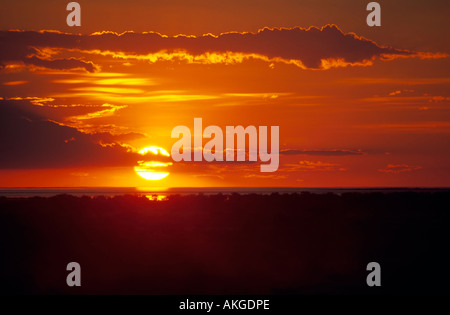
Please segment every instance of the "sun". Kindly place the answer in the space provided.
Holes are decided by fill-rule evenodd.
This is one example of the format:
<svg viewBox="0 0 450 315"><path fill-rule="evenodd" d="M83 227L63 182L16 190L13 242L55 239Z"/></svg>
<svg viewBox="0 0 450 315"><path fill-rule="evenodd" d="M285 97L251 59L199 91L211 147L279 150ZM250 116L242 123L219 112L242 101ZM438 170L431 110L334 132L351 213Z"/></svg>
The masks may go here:
<svg viewBox="0 0 450 315"><path fill-rule="evenodd" d="M166 168L173 164L170 162L165 162L170 155L165 149L155 146L149 146L139 151L138 153L146 157L151 156L156 160L142 160L138 161L138 166L135 166L134 169L137 174L143 178L147 180L160 180L166 177L171 173L167 172L169 171L161 172L161 168Z"/></svg>

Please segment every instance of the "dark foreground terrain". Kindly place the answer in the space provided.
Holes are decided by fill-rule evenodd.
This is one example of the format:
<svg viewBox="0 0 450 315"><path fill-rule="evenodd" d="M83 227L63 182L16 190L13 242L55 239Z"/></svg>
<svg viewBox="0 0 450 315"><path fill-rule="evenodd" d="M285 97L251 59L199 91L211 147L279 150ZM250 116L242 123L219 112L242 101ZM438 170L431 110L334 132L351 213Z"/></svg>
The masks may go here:
<svg viewBox="0 0 450 315"><path fill-rule="evenodd" d="M90 198L62 195L50 198L33 198L13 199L0 197L0 287L3 294L248 294L449 294L450 290L450 227L450 191L431 193L348 193L341 195L304 193L300 194L184 196L172 196L166 201L151 201L144 197L128 196ZM66 282L66 265L73 260L81 265L81 287L67 287ZM381 265L381 287L368 287L366 283L366 265L373 260Z"/></svg>

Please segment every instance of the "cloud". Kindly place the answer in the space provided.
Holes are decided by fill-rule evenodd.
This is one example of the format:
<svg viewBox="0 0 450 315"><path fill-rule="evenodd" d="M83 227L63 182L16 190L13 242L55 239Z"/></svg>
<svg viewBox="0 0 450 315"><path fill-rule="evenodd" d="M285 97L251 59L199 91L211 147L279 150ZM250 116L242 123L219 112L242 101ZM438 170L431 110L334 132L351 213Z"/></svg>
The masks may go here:
<svg viewBox="0 0 450 315"><path fill-rule="evenodd" d="M344 168L339 164L319 161L312 161L302 160L304 161L299 161L298 164L287 164L283 167L279 170L291 172L300 171L344 171L348 170Z"/></svg>
<svg viewBox="0 0 450 315"><path fill-rule="evenodd" d="M264 179L273 180L286 179L287 177L287 175L283 175L269 174L268 175L264 174L248 174L243 176L246 178L255 179Z"/></svg>
<svg viewBox="0 0 450 315"><path fill-rule="evenodd" d="M3 83L3 85L12 86L14 86L26 84L29 82L24 80L23 80L21 81L12 81Z"/></svg>
<svg viewBox="0 0 450 315"><path fill-rule="evenodd" d="M89 72L94 72L97 66L93 62L87 61L87 62L76 58L56 59L52 59L48 60L39 58L35 56L28 57L21 60L27 65L33 65L38 67L42 67L50 69L67 70L80 68L84 69Z"/></svg>
<svg viewBox="0 0 450 315"><path fill-rule="evenodd" d="M412 93L415 91L413 90L403 89L405 90L397 90L390 93L389 92L389 96L394 96L407 93Z"/></svg>
<svg viewBox="0 0 450 315"><path fill-rule="evenodd" d="M278 62L292 64L304 69L326 69L338 67L372 64L375 59L388 60L413 57L423 58L444 58L446 54L423 52L416 52L383 46L352 33L345 34L336 25L328 25L321 28L314 27L306 28L297 27L291 28L264 28L255 33L247 32L231 32L218 35L207 34L200 36L177 35L171 37L154 32L139 33L127 32L120 34L112 32L102 32L89 35L81 35L44 31L0 31L0 43L3 48L0 54L0 64L21 61L27 64L55 69L83 68L89 71L95 71L95 65L91 62L73 58L54 59L62 51L68 52L73 51L125 59L143 60L153 62L164 60L183 60L190 63L239 63L249 59L259 59L271 64Z"/></svg>
<svg viewBox="0 0 450 315"><path fill-rule="evenodd" d="M430 99L427 101L431 103L450 102L450 97L440 96L430 96Z"/></svg>
<svg viewBox="0 0 450 315"><path fill-rule="evenodd" d="M419 166L415 166L406 164L388 164L385 168L381 169L378 169L379 172L394 174L397 174L405 172L409 172L421 169L423 167Z"/></svg>
<svg viewBox="0 0 450 315"><path fill-rule="evenodd" d="M128 107L125 105L121 105L103 104L98 111L90 112L86 114L73 116L66 118L69 121L74 122L98 118L107 117L113 115L119 110Z"/></svg>
<svg viewBox="0 0 450 315"><path fill-rule="evenodd" d="M343 78L333 81L337 84L348 85L401 85L406 85L410 86L417 85L425 85L446 84L450 84L450 78L445 77L431 78L400 78L366 77L353 77L351 78Z"/></svg>
<svg viewBox="0 0 450 315"><path fill-rule="evenodd" d="M450 122L442 121L425 121L421 122L402 123L390 124L373 124L361 125L357 127L365 129L382 130L389 132L412 133L418 133L422 134L429 133L433 134L450 133Z"/></svg>
<svg viewBox="0 0 450 315"><path fill-rule="evenodd" d="M116 136L107 133L93 134L85 134L74 128L66 126L44 119L38 115L33 113L33 106L29 100L1 100L0 105L0 152L0 168L5 169L50 168L93 166L133 166L143 157L121 143L119 139L137 135L126 135Z"/></svg>
<svg viewBox="0 0 450 315"><path fill-rule="evenodd" d="M93 73L97 68L92 62L71 57L69 58L53 58L52 54L35 47L47 47L55 40L62 39L59 37L55 37L55 35L63 35L62 33L49 31L45 32L41 32L29 31L25 32L15 31L0 31L0 45L2 48L0 51L0 68L6 68L7 64L21 62L25 64L43 68L64 70L81 68Z"/></svg>
<svg viewBox="0 0 450 315"><path fill-rule="evenodd" d="M209 174L194 174L193 176L197 178L201 178L205 179L204 178L208 179L209 178L215 180L219 179L220 180L224 180L225 178L225 177L221 175Z"/></svg>
<svg viewBox="0 0 450 315"><path fill-rule="evenodd" d="M54 101L54 99L53 98L41 97L10 97L12 98L7 98L7 100L29 100L31 104L38 106L46 106L46 103Z"/></svg>
<svg viewBox="0 0 450 315"><path fill-rule="evenodd" d="M326 156L339 156L358 155L362 155L367 154L367 153L360 150L347 150L343 149L339 150L340 149L332 150L300 150L290 149L286 149L284 150L280 150L280 154L287 155L305 155Z"/></svg>

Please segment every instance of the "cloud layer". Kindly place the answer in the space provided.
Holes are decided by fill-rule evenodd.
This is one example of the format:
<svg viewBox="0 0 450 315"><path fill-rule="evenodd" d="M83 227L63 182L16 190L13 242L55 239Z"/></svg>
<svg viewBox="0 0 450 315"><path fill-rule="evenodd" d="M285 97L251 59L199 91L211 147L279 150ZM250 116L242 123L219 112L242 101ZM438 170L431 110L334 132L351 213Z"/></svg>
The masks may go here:
<svg viewBox="0 0 450 315"><path fill-rule="evenodd" d="M377 170L384 173L397 174L405 172L409 172L421 169L423 168L421 166L404 164L388 164L385 168Z"/></svg>
<svg viewBox="0 0 450 315"><path fill-rule="evenodd" d="M26 64L55 69L83 68L87 71L95 71L96 67L92 61L76 58L56 58L61 51L74 51L87 53L86 58L93 54L119 58L145 60L151 62L162 60L182 60L192 63L235 63L250 59L257 59L272 63L277 62L292 64L304 69L326 69L351 65L369 65L376 59L388 60L409 57L432 58L447 57L443 54L416 52L381 46L374 42L351 33L345 34L336 25L328 25L321 28L314 27L306 28L264 28L255 33L245 32L246 33L231 32L218 35L206 34L198 37L182 35L170 37L155 32L139 33L127 32L120 34L109 32L96 33L89 35L81 35L69 34L52 31L0 31L0 43L3 48L0 52L0 66L12 62L22 62Z"/></svg>
<svg viewBox="0 0 450 315"><path fill-rule="evenodd" d="M361 155L368 154L360 150L347 150L343 149L327 150L302 150L290 149L280 150L280 154L289 155L304 155L325 156L340 156L357 155Z"/></svg>
<svg viewBox="0 0 450 315"><path fill-rule="evenodd" d="M38 116L31 111L32 105L29 100L0 100L0 151L5 154L0 154L0 169L54 168L88 166L134 166L142 156L121 145L120 140L124 135L115 136L108 133L86 134L70 127L61 125Z"/></svg>

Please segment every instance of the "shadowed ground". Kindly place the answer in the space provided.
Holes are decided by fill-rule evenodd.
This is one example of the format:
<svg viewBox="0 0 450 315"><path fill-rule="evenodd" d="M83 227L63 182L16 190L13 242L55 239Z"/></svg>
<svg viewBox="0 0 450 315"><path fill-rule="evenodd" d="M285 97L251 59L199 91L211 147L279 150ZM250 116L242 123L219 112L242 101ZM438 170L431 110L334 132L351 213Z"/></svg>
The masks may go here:
<svg viewBox="0 0 450 315"><path fill-rule="evenodd" d="M182 196L170 196L168 201L151 201L144 197L131 196L103 197L77 197L62 195L50 198L30 198L16 199L0 197L0 287L3 294L79 294L333 294L337 293L366 294L392 293L399 294L449 294L450 267L449 250L450 231L449 226L450 191L432 193L418 192L390 193L302 194ZM369 288L366 284L366 266L371 260L381 264L381 288ZM73 261L80 263L82 287L70 288L66 285L66 265Z"/></svg>

